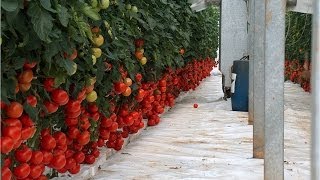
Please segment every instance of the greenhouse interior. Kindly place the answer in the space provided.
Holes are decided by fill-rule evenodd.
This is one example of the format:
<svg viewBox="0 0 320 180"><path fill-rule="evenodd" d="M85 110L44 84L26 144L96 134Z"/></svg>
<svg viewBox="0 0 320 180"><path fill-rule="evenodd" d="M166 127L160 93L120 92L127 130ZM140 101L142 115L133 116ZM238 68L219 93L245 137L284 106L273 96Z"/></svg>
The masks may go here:
<svg viewBox="0 0 320 180"><path fill-rule="evenodd" d="M51 179L58 180L80 179L89 180L120 179L144 180L162 179L273 180L320 180L320 0L94 0L1 0L1 180L43 180Z"/></svg>

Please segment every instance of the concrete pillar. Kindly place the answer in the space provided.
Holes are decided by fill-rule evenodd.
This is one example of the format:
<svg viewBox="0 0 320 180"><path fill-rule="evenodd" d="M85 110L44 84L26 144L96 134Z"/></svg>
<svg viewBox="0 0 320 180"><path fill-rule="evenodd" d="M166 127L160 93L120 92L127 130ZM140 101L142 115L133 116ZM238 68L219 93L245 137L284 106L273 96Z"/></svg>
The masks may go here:
<svg viewBox="0 0 320 180"><path fill-rule="evenodd" d="M271 1L265 1L265 53L264 57L265 81L264 87L265 91L264 101L265 107L264 106L265 132L264 165L264 179L269 180L279 180L284 179L284 75L285 31L286 0L273 0Z"/></svg>

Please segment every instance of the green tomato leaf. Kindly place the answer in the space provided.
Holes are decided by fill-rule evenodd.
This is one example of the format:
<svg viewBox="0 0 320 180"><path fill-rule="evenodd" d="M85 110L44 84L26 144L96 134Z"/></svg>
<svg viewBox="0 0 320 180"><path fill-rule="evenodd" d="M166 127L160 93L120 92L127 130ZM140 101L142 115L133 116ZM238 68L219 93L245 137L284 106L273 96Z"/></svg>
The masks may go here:
<svg viewBox="0 0 320 180"><path fill-rule="evenodd" d="M18 7L19 4L17 0L2 0L1 3L1 7L5 10L10 12L15 11Z"/></svg>
<svg viewBox="0 0 320 180"><path fill-rule="evenodd" d="M26 102L23 104L24 110L28 115L29 115L31 119L36 120L37 120L37 116L38 118L37 113L37 109L31 106L27 103Z"/></svg>
<svg viewBox="0 0 320 180"><path fill-rule="evenodd" d="M58 12L58 17L61 24L65 27L67 27L70 17L70 13L69 15L68 10L66 7L59 5L58 6L57 10Z"/></svg>
<svg viewBox="0 0 320 180"><path fill-rule="evenodd" d="M33 28L41 40L48 42L51 42L49 35L52 30L53 26L53 22L52 24L53 19L51 15L46 11L45 11L38 6L37 3L30 3L28 11L28 14L31 18L31 23L33 24Z"/></svg>
<svg viewBox="0 0 320 180"><path fill-rule="evenodd" d="M57 11L51 8L51 1L49 0L40 0L41 6L45 9L51 12L56 13Z"/></svg>

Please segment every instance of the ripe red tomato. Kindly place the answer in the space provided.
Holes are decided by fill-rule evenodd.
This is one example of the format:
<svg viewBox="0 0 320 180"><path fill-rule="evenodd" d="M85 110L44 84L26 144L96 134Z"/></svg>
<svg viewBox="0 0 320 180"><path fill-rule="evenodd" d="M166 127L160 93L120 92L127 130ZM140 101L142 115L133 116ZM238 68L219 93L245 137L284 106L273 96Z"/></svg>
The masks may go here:
<svg viewBox="0 0 320 180"><path fill-rule="evenodd" d="M83 132L78 136L77 140L80 145L85 145L89 143L90 139L90 132L89 131L85 131Z"/></svg>
<svg viewBox="0 0 320 180"><path fill-rule="evenodd" d="M21 140L19 140L16 142L14 142L14 144L13 149L15 149L19 148L22 143L23 140L19 139Z"/></svg>
<svg viewBox="0 0 320 180"><path fill-rule="evenodd" d="M92 155L96 158L98 158L100 156L100 152L99 149L96 148L92 150L91 155Z"/></svg>
<svg viewBox="0 0 320 180"><path fill-rule="evenodd" d="M79 93L77 97L77 100L81 101L85 99L86 95L86 89L84 89L86 88L82 89Z"/></svg>
<svg viewBox="0 0 320 180"><path fill-rule="evenodd" d="M51 94L51 98L53 102L57 103L57 104L62 106L63 105L67 104L69 100L69 96L67 92L61 89L56 89L52 91Z"/></svg>
<svg viewBox="0 0 320 180"><path fill-rule="evenodd" d="M75 154L75 151L71 149L67 149L65 153L66 158L70 158L71 157Z"/></svg>
<svg viewBox="0 0 320 180"><path fill-rule="evenodd" d="M99 134L102 139L104 140L108 140L110 135L110 131L106 129L100 129L99 133L101 134Z"/></svg>
<svg viewBox="0 0 320 180"><path fill-rule="evenodd" d="M93 164L95 161L95 157L92 155L86 155L85 158L85 163L89 164Z"/></svg>
<svg viewBox="0 0 320 180"><path fill-rule="evenodd" d="M7 118L9 119L4 119L2 123L3 123L4 126L16 126L20 128L22 128L22 124L20 120L19 119L11 118Z"/></svg>
<svg viewBox="0 0 320 180"><path fill-rule="evenodd" d="M75 167L77 163L75 159L71 157L72 158L68 158L66 159L66 163L64 167L64 168L69 169L67 170L74 168Z"/></svg>
<svg viewBox="0 0 320 180"><path fill-rule="evenodd" d="M73 168L69 169L69 172L72 174L76 174L80 172L80 165L78 162Z"/></svg>
<svg viewBox="0 0 320 180"><path fill-rule="evenodd" d="M126 91L127 87L124 83L120 82L116 82L118 83L114 83L114 88L116 93L119 94L120 94Z"/></svg>
<svg viewBox="0 0 320 180"><path fill-rule="evenodd" d="M53 154L51 152L47 151L42 151L43 155L43 158L42 163L45 165L49 164L53 158Z"/></svg>
<svg viewBox="0 0 320 180"><path fill-rule="evenodd" d="M72 139L77 139L80 134L80 132L78 128L74 127L70 127L68 130L67 135L68 133L68 137L70 137Z"/></svg>
<svg viewBox="0 0 320 180"><path fill-rule="evenodd" d="M47 135L41 138L41 148L45 150L51 150L55 148L56 146L56 141L51 135Z"/></svg>
<svg viewBox="0 0 320 180"><path fill-rule="evenodd" d="M64 133L60 131L56 132L53 134L54 139L56 140L56 144L61 146L62 145L66 145L67 143L67 138L65 134L66 133Z"/></svg>
<svg viewBox="0 0 320 180"><path fill-rule="evenodd" d="M66 159L64 154L62 154L54 156L50 163L51 167L57 170L62 169L66 164Z"/></svg>
<svg viewBox="0 0 320 180"><path fill-rule="evenodd" d="M76 152L73 156L73 157L76 161L76 162L80 164L81 163L85 160L85 154L82 152Z"/></svg>
<svg viewBox="0 0 320 180"><path fill-rule="evenodd" d="M42 172L42 168L41 165L31 165L30 168L30 172L29 177L33 179L35 179L41 176Z"/></svg>
<svg viewBox="0 0 320 180"><path fill-rule="evenodd" d="M1 172L1 179L4 180L11 180L12 178L12 172L11 171L8 167L4 166L6 167L2 167Z"/></svg>
<svg viewBox="0 0 320 180"><path fill-rule="evenodd" d="M110 128L110 130L109 128L110 132L116 132L118 128L118 123L117 122L113 122L113 123Z"/></svg>
<svg viewBox="0 0 320 180"><path fill-rule="evenodd" d="M14 142L11 137L7 137L3 136L1 138L1 153L5 154L11 152L14 146Z"/></svg>
<svg viewBox="0 0 320 180"><path fill-rule="evenodd" d="M22 179L23 179L29 176L30 172L30 167L27 163L23 163L19 165L14 168L13 173L17 178Z"/></svg>
<svg viewBox="0 0 320 180"><path fill-rule="evenodd" d="M7 106L6 111L6 113L9 118L18 118L22 115L23 111L23 106L18 102L12 102Z"/></svg>
<svg viewBox="0 0 320 180"><path fill-rule="evenodd" d="M136 39L134 43L136 48L142 48L140 47L144 46L144 40L140 38L138 39Z"/></svg>
<svg viewBox="0 0 320 180"><path fill-rule="evenodd" d="M30 61L26 59L25 63L23 67L25 70L30 69L32 69L36 66L37 62L28 62Z"/></svg>
<svg viewBox="0 0 320 180"><path fill-rule="evenodd" d="M78 125L78 121L79 123L78 118L65 118L65 124L69 127Z"/></svg>
<svg viewBox="0 0 320 180"><path fill-rule="evenodd" d="M113 122L111 119L104 117L101 119L100 126L106 128L107 128L111 126Z"/></svg>
<svg viewBox="0 0 320 180"><path fill-rule="evenodd" d="M69 101L66 106L66 110L69 112L76 112L80 110L81 108L81 102L78 100L69 100Z"/></svg>
<svg viewBox="0 0 320 180"><path fill-rule="evenodd" d="M65 112L66 118L78 118L79 117L81 113L81 109L77 110L79 111L71 112L67 111Z"/></svg>
<svg viewBox="0 0 320 180"><path fill-rule="evenodd" d="M30 163L37 165L41 164L44 158L44 156L42 152L43 151L33 151L32 156L30 160Z"/></svg>
<svg viewBox="0 0 320 180"><path fill-rule="evenodd" d="M94 113L98 111L99 109L97 105L95 104L97 103L92 103L88 105L88 109L90 113Z"/></svg>
<svg viewBox="0 0 320 180"><path fill-rule="evenodd" d="M48 92L50 92L54 90L55 89L54 86L55 82L54 84L54 78L48 78L46 79L45 79L44 83L43 81L44 89Z"/></svg>
<svg viewBox="0 0 320 180"><path fill-rule="evenodd" d="M98 112L94 112L96 113L91 114L91 118L95 121L97 122L100 118L100 113Z"/></svg>
<svg viewBox="0 0 320 180"><path fill-rule="evenodd" d="M56 103L48 101L45 101L44 104L48 113L50 114L55 113L58 109L59 107Z"/></svg>
<svg viewBox="0 0 320 180"><path fill-rule="evenodd" d="M20 120L23 126L26 127L31 127L35 125L33 121L27 114L23 114L20 118Z"/></svg>
<svg viewBox="0 0 320 180"><path fill-rule="evenodd" d="M21 163L25 163L29 161L31 159L32 155L32 150L29 148L25 146L25 147L22 148L15 151L15 159Z"/></svg>
<svg viewBox="0 0 320 180"><path fill-rule="evenodd" d="M142 76L139 72L137 75L136 73L135 79L138 83L139 82L142 80Z"/></svg>
<svg viewBox="0 0 320 180"><path fill-rule="evenodd" d="M100 138L99 138L97 142L98 143L98 147L103 147L105 145L104 142L105 144L104 139Z"/></svg>
<svg viewBox="0 0 320 180"><path fill-rule="evenodd" d="M19 139L20 141L21 135L21 128L17 126L7 126L9 127L4 127L2 130L2 136L10 137L13 141L14 143L18 141Z"/></svg>
<svg viewBox="0 0 320 180"><path fill-rule="evenodd" d="M10 157L6 158L5 158L3 162L3 167L7 167L11 166L12 162L12 158Z"/></svg>
<svg viewBox="0 0 320 180"><path fill-rule="evenodd" d="M36 131L36 127L32 126L33 127L26 127L22 128L21 133L21 140L27 140L31 138L32 138Z"/></svg>
<svg viewBox="0 0 320 180"><path fill-rule="evenodd" d="M35 107L36 107L37 103L37 98L35 96L31 95L30 94L27 98L27 102L30 106Z"/></svg>
<svg viewBox="0 0 320 180"><path fill-rule="evenodd" d="M193 106L194 108L198 108L198 104L194 104Z"/></svg>

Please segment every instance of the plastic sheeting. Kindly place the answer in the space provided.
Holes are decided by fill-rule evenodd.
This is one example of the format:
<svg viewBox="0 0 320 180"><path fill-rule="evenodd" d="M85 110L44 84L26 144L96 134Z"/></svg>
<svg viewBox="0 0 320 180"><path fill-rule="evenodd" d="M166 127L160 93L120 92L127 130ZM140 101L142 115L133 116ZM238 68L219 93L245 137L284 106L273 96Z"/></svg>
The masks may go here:
<svg viewBox="0 0 320 180"><path fill-rule="evenodd" d="M244 179L248 180L263 179L263 160L252 158L252 134L253 127L247 124L248 114L243 112L235 112L231 111L231 103L222 99L223 96L221 82L221 75L208 77L196 90L192 92L173 108L163 115L161 119L161 123L155 127L149 127L143 131L139 138L131 143L123 150L114 155L103 164L99 168L98 174L90 179L196 179L221 179L231 180ZM310 179L310 118L310 95L296 85L285 82L285 179ZM194 102L200 106L196 109L193 107ZM216 68L212 74L219 74Z"/></svg>

